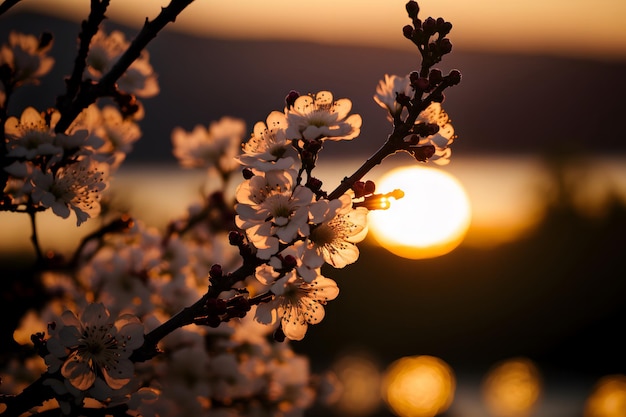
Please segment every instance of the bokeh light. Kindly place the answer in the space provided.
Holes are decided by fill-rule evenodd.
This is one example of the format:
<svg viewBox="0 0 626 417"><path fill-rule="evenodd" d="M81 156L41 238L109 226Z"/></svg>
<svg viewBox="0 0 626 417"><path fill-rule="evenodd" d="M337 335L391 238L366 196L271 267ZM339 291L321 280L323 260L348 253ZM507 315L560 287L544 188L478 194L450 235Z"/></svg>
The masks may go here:
<svg viewBox="0 0 626 417"><path fill-rule="evenodd" d="M376 363L365 354L353 354L342 357L335 362L333 366L333 371L337 377L341 386L341 393L334 407L339 411L341 415L350 416L366 416L372 414L380 406L381 400L380 395L381 373Z"/></svg>
<svg viewBox="0 0 626 417"><path fill-rule="evenodd" d="M422 356L404 357L392 363L388 368L383 380L382 391L383 397L390 409L400 417L433 417L447 410L451 404L454 397L456 385L456 378L450 366L442 360L433 356L423 355Z"/></svg>
<svg viewBox="0 0 626 417"><path fill-rule="evenodd" d="M487 374L483 383L483 397L486 405L491 414L496 417L521 417L530 416L540 396L542 385L539 370L533 362L526 358L514 358L496 364Z"/></svg>
<svg viewBox="0 0 626 417"><path fill-rule="evenodd" d="M604 377L597 382L592 392L588 398L585 405L584 417L621 417L626 416L626 375L617 374Z"/></svg>

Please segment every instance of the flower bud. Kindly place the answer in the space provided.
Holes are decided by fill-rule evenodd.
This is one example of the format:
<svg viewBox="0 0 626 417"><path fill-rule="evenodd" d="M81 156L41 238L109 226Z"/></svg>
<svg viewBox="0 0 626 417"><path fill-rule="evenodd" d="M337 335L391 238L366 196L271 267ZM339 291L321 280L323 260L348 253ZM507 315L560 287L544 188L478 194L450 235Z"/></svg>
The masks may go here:
<svg viewBox="0 0 626 417"><path fill-rule="evenodd" d="M408 14L408 16L412 19L416 18L418 14L420 9L418 4L416 1L410 0L406 5L406 10Z"/></svg>
<svg viewBox="0 0 626 417"><path fill-rule="evenodd" d="M444 22L443 24L439 25L439 29L438 30L440 37L447 36L445 35L449 34L452 29L452 23L448 22Z"/></svg>
<svg viewBox="0 0 626 417"><path fill-rule="evenodd" d="M297 91L293 90L291 90L287 95L285 98L285 101L288 108L291 108L295 102L296 100L300 95Z"/></svg>
<svg viewBox="0 0 626 417"><path fill-rule="evenodd" d="M433 86L439 84L443 79L443 75L441 70L435 68L431 70L428 77L430 82Z"/></svg>
<svg viewBox="0 0 626 417"><path fill-rule="evenodd" d="M403 27L402 32L403 30L403 35L408 39L412 39L414 33L414 29L411 25L407 25Z"/></svg>
<svg viewBox="0 0 626 417"><path fill-rule="evenodd" d="M437 25L436 20L431 17L429 17L423 22L422 27L423 30L426 35L430 36L436 33L437 29Z"/></svg>
<svg viewBox="0 0 626 417"><path fill-rule="evenodd" d="M425 162L434 155L435 151L435 147L432 145L424 145L426 146L421 146L414 148L410 149L411 154L413 155L415 159L421 162Z"/></svg>
<svg viewBox="0 0 626 417"><path fill-rule="evenodd" d="M370 180L367 180L364 185L364 188L365 194L371 194L375 192L376 186L374 182Z"/></svg>
<svg viewBox="0 0 626 417"><path fill-rule="evenodd" d="M416 80L415 84L412 84L417 90L422 91L426 91L429 89L430 85L429 80L424 77L420 77Z"/></svg>
<svg viewBox="0 0 626 417"><path fill-rule="evenodd" d="M238 246L242 245L244 240L244 236L241 232L235 231L231 231L228 236L230 245L234 246Z"/></svg>
<svg viewBox="0 0 626 417"><path fill-rule="evenodd" d="M206 302L206 307L208 315L221 315L226 313L227 309L227 304L225 300L220 298L209 298Z"/></svg>
<svg viewBox="0 0 626 417"><path fill-rule="evenodd" d="M320 190L322 186L322 181L317 178L313 177L309 177L307 181L306 186L313 191L316 192Z"/></svg>
<svg viewBox="0 0 626 417"><path fill-rule="evenodd" d="M438 44L440 52L443 55L451 52L452 48L452 44L448 38L443 38L438 41Z"/></svg>
<svg viewBox="0 0 626 417"><path fill-rule="evenodd" d="M282 264L283 268L287 270L291 270L295 268L297 266L297 262L296 258L292 255L286 255L282 260Z"/></svg>
<svg viewBox="0 0 626 417"><path fill-rule="evenodd" d="M223 274L223 273L221 265L217 264L213 264L210 269L209 274L211 278L221 278Z"/></svg>
<svg viewBox="0 0 626 417"><path fill-rule="evenodd" d="M461 75L460 71L456 70L451 70L447 77L447 84L451 86L459 84L461 81Z"/></svg>

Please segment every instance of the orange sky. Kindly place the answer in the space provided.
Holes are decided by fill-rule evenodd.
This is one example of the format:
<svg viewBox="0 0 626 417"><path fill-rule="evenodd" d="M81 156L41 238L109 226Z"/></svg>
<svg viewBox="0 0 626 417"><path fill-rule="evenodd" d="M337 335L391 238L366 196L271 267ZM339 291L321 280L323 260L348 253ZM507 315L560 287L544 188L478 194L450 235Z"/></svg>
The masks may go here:
<svg viewBox="0 0 626 417"><path fill-rule="evenodd" d="M591 2L580 0L422 0L420 17L443 17L454 24L451 40L457 48L479 50L504 50L578 56L604 57L626 59L626 0L598 0ZM306 0L222 1L195 0L182 14L172 27L177 30L190 31L206 35L231 38L288 39L390 46L400 48L411 48L410 43L402 38L401 27L409 22L404 10L405 0ZM146 17L153 18L168 0L112 0L107 14L111 19L135 26L141 25ZM89 1L63 0L37 0L21 4L15 7L48 11L77 20L84 18L88 11Z"/></svg>

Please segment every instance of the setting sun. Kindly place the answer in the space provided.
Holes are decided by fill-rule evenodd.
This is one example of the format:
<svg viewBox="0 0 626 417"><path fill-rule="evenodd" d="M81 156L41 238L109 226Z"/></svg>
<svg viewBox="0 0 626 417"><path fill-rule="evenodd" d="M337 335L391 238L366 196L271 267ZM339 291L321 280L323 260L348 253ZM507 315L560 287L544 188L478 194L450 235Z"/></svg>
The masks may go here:
<svg viewBox="0 0 626 417"><path fill-rule="evenodd" d="M403 198L393 202L388 210L370 212L370 225L375 239L384 247L396 255L412 259L430 258L446 254L458 246L463 239L469 227L471 215L470 203L463 186L451 175L435 168L417 167L405 167L391 171L378 182L377 189L386 191L398 188L405 192Z"/></svg>

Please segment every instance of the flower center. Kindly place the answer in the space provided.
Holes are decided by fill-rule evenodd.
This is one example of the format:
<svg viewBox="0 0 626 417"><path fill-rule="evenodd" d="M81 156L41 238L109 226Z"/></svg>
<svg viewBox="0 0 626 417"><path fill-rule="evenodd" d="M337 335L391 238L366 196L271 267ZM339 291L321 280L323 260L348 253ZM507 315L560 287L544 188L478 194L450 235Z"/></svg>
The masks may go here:
<svg viewBox="0 0 626 417"><path fill-rule="evenodd" d="M309 237L311 241L319 246L323 246L327 245L331 243L335 240L337 236L335 230L326 224L320 224L312 230Z"/></svg>

